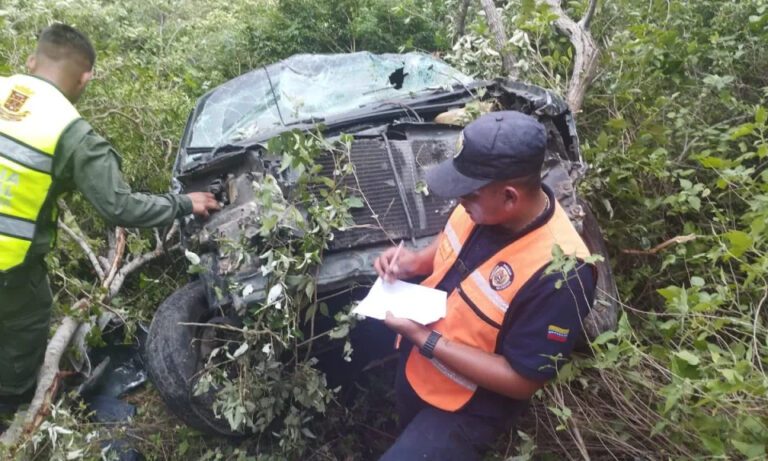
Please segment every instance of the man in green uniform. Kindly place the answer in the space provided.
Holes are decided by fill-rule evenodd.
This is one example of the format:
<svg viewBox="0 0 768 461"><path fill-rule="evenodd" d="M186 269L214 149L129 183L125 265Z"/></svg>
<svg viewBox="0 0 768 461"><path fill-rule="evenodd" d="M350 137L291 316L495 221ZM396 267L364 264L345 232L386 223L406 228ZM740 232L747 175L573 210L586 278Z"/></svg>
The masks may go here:
<svg viewBox="0 0 768 461"><path fill-rule="evenodd" d="M119 156L109 143L95 132L89 123L81 118L74 106L91 78L96 54L87 37L73 28L62 24L55 24L42 31L35 52L26 60L30 74L0 77L0 406L7 410L31 398L38 369L42 362L49 329L52 299L44 258L55 242L57 209L56 198L77 188L111 226L148 227L169 225L176 219L191 213L204 217L220 207L211 193L203 193L150 195L132 192L122 177Z"/></svg>

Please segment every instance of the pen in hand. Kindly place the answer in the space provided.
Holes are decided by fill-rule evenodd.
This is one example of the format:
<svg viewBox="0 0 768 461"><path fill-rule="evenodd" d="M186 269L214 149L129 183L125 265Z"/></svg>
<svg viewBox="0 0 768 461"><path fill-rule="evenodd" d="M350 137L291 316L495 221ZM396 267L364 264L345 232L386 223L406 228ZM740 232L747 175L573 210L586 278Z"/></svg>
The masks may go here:
<svg viewBox="0 0 768 461"><path fill-rule="evenodd" d="M396 266L397 259L404 245L404 241L401 241L397 247L393 256L388 266L385 279L390 282L394 281L395 279L393 272L393 270Z"/></svg>

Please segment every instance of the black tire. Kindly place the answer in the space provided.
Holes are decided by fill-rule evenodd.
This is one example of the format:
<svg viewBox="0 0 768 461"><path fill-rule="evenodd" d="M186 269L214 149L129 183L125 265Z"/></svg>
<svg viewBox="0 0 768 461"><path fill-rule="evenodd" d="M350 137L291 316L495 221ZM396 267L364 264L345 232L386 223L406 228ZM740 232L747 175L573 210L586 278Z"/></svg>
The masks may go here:
<svg viewBox="0 0 768 461"><path fill-rule="evenodd" d="M592 254L598 254L603 257L603 261L596 263L598 281L592 310L585 319L585 328L588 338L593 339L603 332L616 329L617 323L619 305L618 300L618 291L609 261L607 248L597 220L588 204L579 198L579 202L584 212L583 224L581 235L585 243Z"/></svg>
<svg viewBox="0 0 768 461"><path fill-rule="evenodd" d="M210 407L210 399L193 397L194 378L199 367L199 346L195 340L199 328L182 323L191 323L204 322L209 312L205 291L202 283L198 281L190 283L176 291L161 304L156 312L150 327L144 353L149 376L169 409L179 418L187 424L203 432L227 436L237 436L242 434L231 431L229 424L224 420L216 418Z"/></svg>

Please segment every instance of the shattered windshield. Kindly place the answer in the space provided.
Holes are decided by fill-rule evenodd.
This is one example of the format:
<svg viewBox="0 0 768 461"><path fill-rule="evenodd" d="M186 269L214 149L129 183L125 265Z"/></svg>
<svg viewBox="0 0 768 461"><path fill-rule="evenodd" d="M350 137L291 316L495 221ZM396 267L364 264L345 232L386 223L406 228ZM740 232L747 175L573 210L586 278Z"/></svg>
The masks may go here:
<svg viewBox="0 0 768 461"><path fill-rule="evenodd" d="M261 133L273 131L281 126L299 122L318 122L330 116L352 111L372 103L399 100L424 91L469 84L472 79L430 55L422 53L392 54L377 55L366 52L348 54L322 55L297 55L283 61L251 71L216 88L204 102L193 122L189 147L194 148L214 147L256 137Z"/></svg>

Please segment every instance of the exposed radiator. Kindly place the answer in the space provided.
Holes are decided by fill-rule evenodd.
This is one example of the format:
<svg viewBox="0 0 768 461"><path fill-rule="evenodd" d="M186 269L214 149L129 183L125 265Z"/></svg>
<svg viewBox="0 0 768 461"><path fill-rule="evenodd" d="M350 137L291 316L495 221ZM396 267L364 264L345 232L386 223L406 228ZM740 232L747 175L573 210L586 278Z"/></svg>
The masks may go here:
<svg viewBox="0 0 768 461"><path fill-rule="evenodd" d="M351 159L355 167L356 177L345 178L345 185L365 197L366 207L351 210L356 227L336 234L334 240L330 242L330 249L340 249L425 236L435 234L442 229L452 207L452 203L434 196L415 192L417 182L423 181L425 167L435 164L452 153L456 134L452 132L430 133L434 139L387 140L382 137L355 140L352 144ZM330 174L333 167L331 158L325 158L320 161L326 174ZM402 185L402 194L398 186L398 177Z"/></svg>

